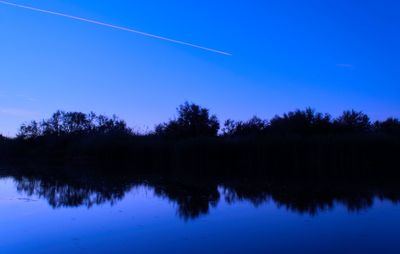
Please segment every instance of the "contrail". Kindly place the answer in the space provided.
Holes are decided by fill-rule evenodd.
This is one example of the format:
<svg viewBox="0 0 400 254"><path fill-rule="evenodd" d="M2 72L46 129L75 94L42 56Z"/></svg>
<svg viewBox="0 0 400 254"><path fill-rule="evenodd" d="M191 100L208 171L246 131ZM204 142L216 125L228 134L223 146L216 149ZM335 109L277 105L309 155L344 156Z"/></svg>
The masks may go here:
<svg viewBox="0 0 400 254"><path fill-rule="evenodd" d="M161 36L148 33L124 27L118 26L97 21L79 17L66 14L32 7L24 5L17 4L1 0L0 3L11 6L30 10L45 13L64 17L77 20L91 23L116 29L134 33L141 35L170 42L188 46L208 51L224 55L231 56L232 54L222 51L210 48L205 47L190 43Z"/></svg>

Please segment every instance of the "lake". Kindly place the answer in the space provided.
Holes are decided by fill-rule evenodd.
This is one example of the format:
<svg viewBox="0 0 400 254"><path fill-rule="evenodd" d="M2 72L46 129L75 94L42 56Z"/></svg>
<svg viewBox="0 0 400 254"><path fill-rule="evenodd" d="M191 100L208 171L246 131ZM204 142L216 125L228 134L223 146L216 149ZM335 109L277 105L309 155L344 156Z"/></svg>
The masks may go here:
<svg viewBox="0 0 400 254"><path fill-rule="evenodd" d="M262 188L254 187L261 184L208 182L201 184L182 183L176 178L166 180L160 177L145 177L115 181L108 178L99 179L61 180L56 177L11 176L5 174L0 180L0 253L7 253L400 253L400 216L399 193L396 184L383 190L378 188L370 189L358 185L355 191L344 184L336 189L328 185L329 192L311 191L307 189L291 189L290 184L265 184Z"/></svg>

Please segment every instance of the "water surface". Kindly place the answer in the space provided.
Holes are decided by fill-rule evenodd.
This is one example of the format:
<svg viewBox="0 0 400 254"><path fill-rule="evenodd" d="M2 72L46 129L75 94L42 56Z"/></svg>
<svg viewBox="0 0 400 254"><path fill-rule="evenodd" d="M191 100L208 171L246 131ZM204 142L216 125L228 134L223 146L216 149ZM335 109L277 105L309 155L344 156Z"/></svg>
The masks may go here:
<svg viewBox="0 0 400 254"><path fill-rule="evenodd" d="M195 184L183 184L176 180L165 181L160 178L144 178L122 181L66 181L55 178L42 178L18 176L4 176L0 181L0 253L190 253L400 253L400 210L398 194L393 188L372 191L359 188L357 192L342 187L330 193L311 193L307 190L288 190L288 188L275 188L270 184L260 188L245 184L223 184L219 183Z"/></svg>

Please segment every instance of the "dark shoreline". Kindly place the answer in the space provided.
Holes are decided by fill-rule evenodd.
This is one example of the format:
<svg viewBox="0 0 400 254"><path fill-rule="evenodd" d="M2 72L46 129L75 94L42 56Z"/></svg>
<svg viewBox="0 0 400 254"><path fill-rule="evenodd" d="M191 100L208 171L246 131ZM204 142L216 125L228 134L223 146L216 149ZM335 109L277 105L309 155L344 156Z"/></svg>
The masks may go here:
<svg viewBox="0 0 400 254"><path fill-rule="evenodd" d="M222 127L217 117L201 106L187 102L177 108L177 117L168 122L157 125L154 130L146 133L139 133L127 126L126 122L114 116L110 117L93 113L70 112L58 111L49 118L40 122L33 121L22 125L17 137L11 138L0 137L0 163L35 165L95 165L101 171L118 175L135 174L186 174L216 177L225 176L238 177L279 176L299 178L320 177L345 179L350 178L400 178L399 156L400 152L400 120L393 118L372 123L369 117L361 111L344 111L340 117L333 118L328 114L319 113L309 108L286 113L281 116L276 116L269 121L254 117L247 121L239 121L227 120Z"/></svg>
<svg viewBox="0 0 400 254"><path fill-rule="evenodd" d="M4 164L37 165L89 165L100 166L99 170L112 172L116 174L137 173L179 173L202 174L212 176L226 175L237 176L252 176L263 175L267 176L320 177L379 177L383 178L400 177L400 169L398 157L400 149L400 138L377 134L359 134L361 135L311 136L299 136L295 135L277 136L270 136L236 139L219 137L213 138L197 138L181 140L169 140L141 137L128 136L115 139L111 137L70 137L30 140L12 140L0 145L0 162Z"/></svg>

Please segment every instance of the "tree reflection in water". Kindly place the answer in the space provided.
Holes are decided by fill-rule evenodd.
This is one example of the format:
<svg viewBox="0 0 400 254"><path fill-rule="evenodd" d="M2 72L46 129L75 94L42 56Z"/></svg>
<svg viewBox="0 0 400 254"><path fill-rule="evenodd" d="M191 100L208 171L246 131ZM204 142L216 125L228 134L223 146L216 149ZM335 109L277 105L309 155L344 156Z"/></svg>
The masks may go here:
<svg viewBox="0 0 400 254"><path fill-rule="evenodd" d="M279 207L283 207L290 211L302 214L315 215L333 208L337 204L342 204L351 212L356 212L367 209L373 206L375 198L383 200L389 200L395 203L400 202L400 187L396 182L376 184L370 181L357 181L357 183L329 180L314 179L290 180L286 179L272 180L248 180L242 180L223 179L215 180L188 177L134 176L129 177L101 176L76 176L72 177L58 176L45 177L39 174L12 174L3 175L3 177L11 177L15 180L17 191L47 200L50 206L56 209L67 207L78 207L83 206L88 208L105 203L112 205L123 199L126 195L136 188L144 187L150 190L157 196L176 204L178 216L184 220L192 220L209 213L211 207L216 207L222 197L227 203L232 204L239 201L248 201L257 207L269 201L273 202Z"/></svg>

